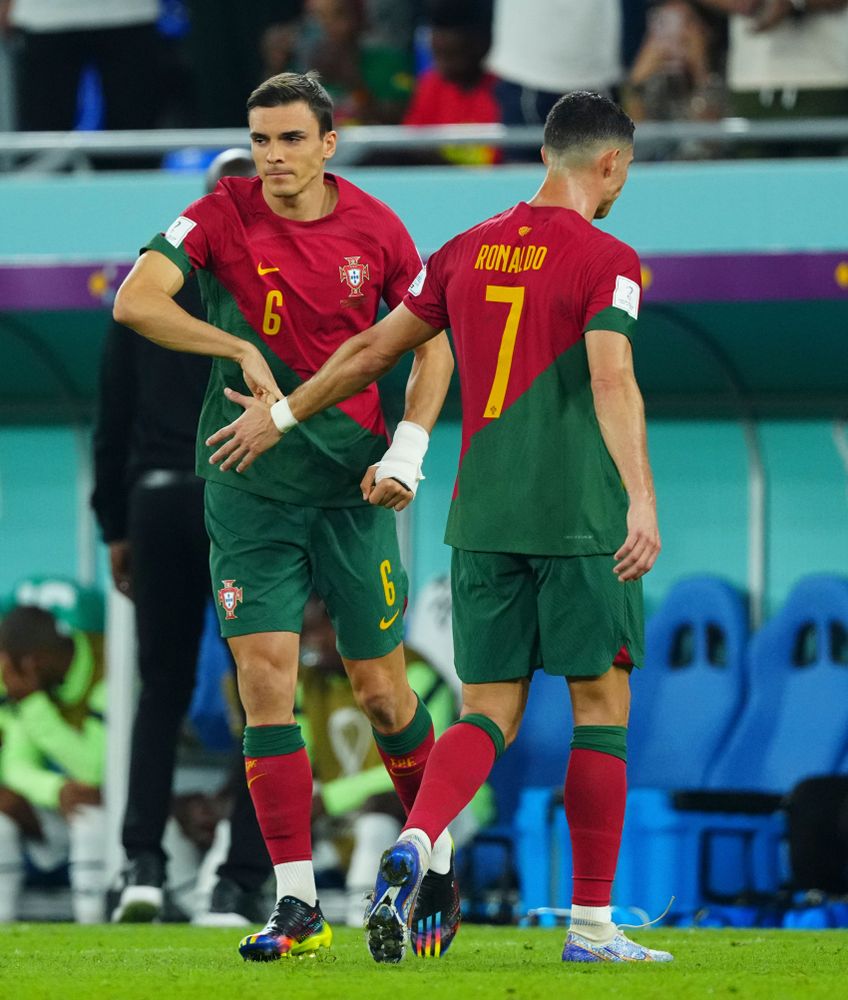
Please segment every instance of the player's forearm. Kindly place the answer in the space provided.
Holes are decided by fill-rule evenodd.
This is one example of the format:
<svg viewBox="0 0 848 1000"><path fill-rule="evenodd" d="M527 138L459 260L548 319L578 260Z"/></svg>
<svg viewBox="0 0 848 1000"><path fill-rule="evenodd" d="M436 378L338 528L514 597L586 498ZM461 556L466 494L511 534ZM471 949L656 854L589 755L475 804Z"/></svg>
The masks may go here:
<svg viewBox="0 0 848 1000"><path fill-rule="evenodd" d="M162 347L177 351L229 359L240 364L248 354L257 350L253 345L204 321L192 316L178 305L166 291L158 289L136 290L126 284L119 289L114 305L113 315L116 320Z"/></svg>
<svg viewBox="0 0 848 1000"><path fill-rule="evenodd" d="M440 413L448 391L454 367L454 358L446 335L443 331L439 336L419 346L415 351L415 356L406 389L404 420L417 424L430 433Z"/></svg>
<svg viewBox="0 0 848 1000"><path fill-rule="evenodd" d="M620 475L631 501L655 503L654 483L648 457L647 440L643 400L635 379L631 373L623 372L619 375L593 379L591 383L595 410L603 439Z"/></svg>
<svg viewBox="0 0 848 1000"><path fill-rule="evenodd" d="M354 395L389 371L397 362L400 355L388 353L380 349L372 327L368 330L346 341L325 363L314 376L297 388L287 399L292 414L299 423L323 410Z"/></svg>

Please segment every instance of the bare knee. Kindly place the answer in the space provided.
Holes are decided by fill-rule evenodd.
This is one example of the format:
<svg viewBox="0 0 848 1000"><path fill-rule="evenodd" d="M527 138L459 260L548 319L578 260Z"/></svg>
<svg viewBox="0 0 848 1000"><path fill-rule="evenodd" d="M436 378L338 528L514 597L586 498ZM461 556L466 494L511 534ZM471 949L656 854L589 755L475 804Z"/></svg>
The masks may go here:
<svg viewBox="0 0 848 1000"><path fill-rule="evenodd" d="M613 667L605 674L598 677L569 679L569 688L572 704L575 726L589 725L628 726L630 702L629 671L618 667Z"/></svg>
<svg viewBox="0 0 848 1000"><path fill-rule="evenodd" d="M286 724L292 722L297 680L297 636L293 637L295 642L272 640L264 642L256 641L257 637L247 636L229 641L236 662L239 694L246 713L248 725L275 724Z"/></svg>
<svg viewBox="0 0 848 1000"><path fill-rule="evenodd" d="M369 660L354 660L343 658L344 665L350 681L355 701L375 729L384 734L397 733L408 725L414 716L419 701L409 685L406 670L406 662L402 645L398 645L394 650L382 657Z"/></svg>
<svg viewBox="0 0 848 1000"><path fill-rule="evenodd" d="M400 730L407 720L401 720L398 699L392 686L387 684L374 683L354 688L353 693L358 706L375 728L382 732L392 732Z"/></svg>
<svg viewBox="0 0 848 1000"><path fill-rule="evenodd" d="M529 686L527 679L513 682L501 682L473 685L463 685L463 703L461 717L472 715L482 715L491 720L499 729L503 735L505 748L511 745L517 737L526 703Z"/></svg>

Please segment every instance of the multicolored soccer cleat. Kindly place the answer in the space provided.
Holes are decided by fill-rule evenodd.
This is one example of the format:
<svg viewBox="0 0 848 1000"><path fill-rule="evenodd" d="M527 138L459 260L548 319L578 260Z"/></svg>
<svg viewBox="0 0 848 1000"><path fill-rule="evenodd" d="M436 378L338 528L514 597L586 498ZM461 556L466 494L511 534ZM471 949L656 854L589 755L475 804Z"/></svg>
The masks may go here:
<svg viewBox="0 0 848 1000"><path fill-rule="evenodd" d="M277 903L265 927L257 933L248 935L240 941L239 952L243 959L253 961L272 961L284 957L314 957L318 949L331 947L333 931L324 919L317 901L314 907L309 906L299 899L291 896L284 896Z"/></svg>
<svg viewBox="0 0 848 1000"><path fill-rule="evenodd" d="M599 944L588 939L570 929L567 936L561 959L565 962L594 963L601 962L673 962L673 956L668 952L650 949L634 942L618 931L612 940L604 944Z"/></svg>
<svg viewBox="0 0 848 1000"><path fill-rule="evenodd" d="M429 870L423 878L414 909L410 929L410 941L414 955L422 958L431 957L439 958L448 950L461 924L461 905L459 888L455 871L455 852L452 848L449 872L443 875Z"/></svg>
<svg viewBox="0 0 848 1000"><path fill-rule="evenodd" d="M366 939L370 953L376 962L394 964L401 961L406 951L409 929L418 894L426 871L423 860L413 842L406 840L398 842L383 854L371 902L366 914Z"/></svg>

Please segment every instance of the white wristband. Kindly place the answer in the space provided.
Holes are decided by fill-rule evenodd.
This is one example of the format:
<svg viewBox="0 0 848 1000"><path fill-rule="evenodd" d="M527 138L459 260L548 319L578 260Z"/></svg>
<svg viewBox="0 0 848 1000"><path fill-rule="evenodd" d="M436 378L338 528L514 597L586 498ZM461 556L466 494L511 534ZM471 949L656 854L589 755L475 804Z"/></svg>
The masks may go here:
<svg viewBox="0 0 848 1000"><path fill-rule="evenodd" d="M419 482L424 479L422 472L422 463L429 444L429 435L420 425L407 421L401 421L398 425L391 445L377 466L376 470L375 483L388 478L394 478L403 484L414 496Z"/></svg>
<svg viewBox="0 0 848 1000"><path fill-rule="evenodd" d="M270 409L270 413L273 421L280 434L284 434L297 424L298 420L294 417L290 409L287 398L284 397L273 404Z"/></svg>

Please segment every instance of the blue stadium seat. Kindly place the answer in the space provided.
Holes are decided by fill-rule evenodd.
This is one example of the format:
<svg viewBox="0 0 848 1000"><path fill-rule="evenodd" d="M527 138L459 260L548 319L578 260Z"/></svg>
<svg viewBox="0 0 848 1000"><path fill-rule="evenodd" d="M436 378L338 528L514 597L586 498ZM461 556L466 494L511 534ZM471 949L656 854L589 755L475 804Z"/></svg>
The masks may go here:
<svg viewBox="0 0 848 1000"><path fill-rule="evenodd" d="M625 837L613 899L617 904L661 912L672 894L683 895L686 908L700 898L697 859L702 830L692 817L675 809L670 793L673 789L702 787L708 763L722 745L742 707L745 694L745 649L749 633L744 597L725 580L702 575L676 583L646 628L646 669L635 673L632 683L633 703L628 741L629 799ZM530 765L534 786L548 777L547 787L524 790L516 819L518 864L524 909L568 906L571 890L571 861L561 791L565 760L559 759L554 773L537 775L535 762ZM540 686L534 693L544 697L540 731L524 738L541 744L536 752L529 746L528 760L545 759L544 746L563 746L561 732L570 730L570 711ZM528 764L516 760L516 767L526 768Z"/></svg>
<svg viewBox="0 0 848 1000"><path fill-rule="evenodd" d="M797 584L778 613L753 637L749 651L750 698L726 749L709 771L707 785L711 788L782 794L810 775L838 772L848 749L848 577L824 574L807 577Z"/></svg>
<svg viewBox="0 0 848 1000"><path fill-rule="evenodd" d="M685 922L701 907L740 898L763 900L776 892L786 878L781 844L786 830L785 814L778 810L779 798L804 777L838 770L848 749L848 579L825 574L807 578L798 583L779 612L751 639L747 656L748 697L725 745L709 763L701 791L669 794L638 789L631 794L617 888L633 902L649 908L663 904L672 891L678 896L673 916Z"/></svg>
<svg viewBox="0 0 848 1000"><path fill-rule="evenodd" d="M707 769L725 743L745 699L745 654L748 637L747 611L741 593L724 580L711 576L696 576L674 584L656 614L647 622L645 668L632 677L632 707L628 738L628 779L630 787L662 789L700 788L705 786Z"/></svg>
<svg viewBox="0 0 848 1000"><path fill-rule="evenodd" d="M783 832L783 817L773 815L773 802L766 803L758 815L740 811L740 803L711 800L708 812L696 792L706 787L708 774L717 756L721 754L744 708L747 695L746 647L749 640L744 597L728 583L713 576L700 576L677 582L646 627L646 668L634 678L628 754L630 794L614 897L621 903L641 907L653 914L663 911L671 896L676 896L671 919L688 919L711 898L731 899L750 891L765 895L775 889L780 879L776 846Z"/></svg>

